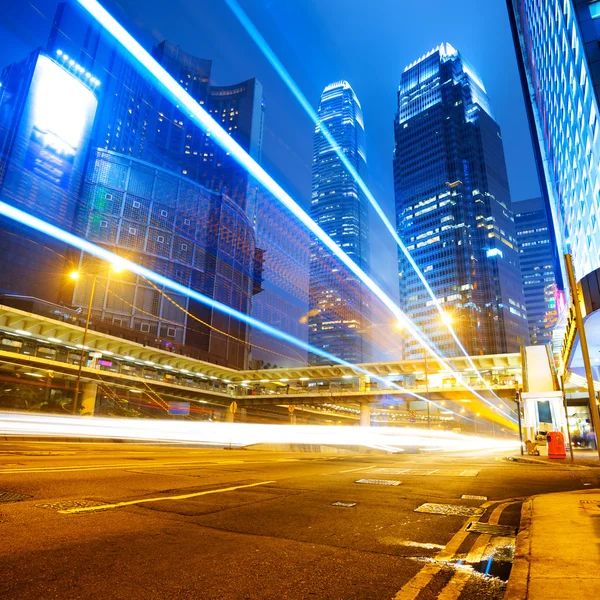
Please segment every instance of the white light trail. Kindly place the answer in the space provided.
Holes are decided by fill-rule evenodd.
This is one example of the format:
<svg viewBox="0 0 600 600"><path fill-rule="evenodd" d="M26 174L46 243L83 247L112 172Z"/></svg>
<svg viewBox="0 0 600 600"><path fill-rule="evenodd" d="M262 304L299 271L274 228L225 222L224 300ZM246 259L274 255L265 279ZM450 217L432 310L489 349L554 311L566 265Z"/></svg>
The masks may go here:
<svg viewBox="0 0 600 600"><path fill-rule="evenodd" d="M102 439L121 439L142 441L192 443L220 446L249 446L257 444L303 444L337 446L358 446L381 449L392 452L401 452L404 448L411 447L440 451L470 451L477 452L488 449L512 451L518 449L518 440L503 439L463 435L446 431L430 431L413 428L320 426L294 425L274 425L138 419L125 419L98 417L61 416L25 413L0 412L0 435L29 436L82 437Z"/></svg>
<svg viewBox="0 0 600 600"><path fill-rule="evenodd" d="M504 403L485 380L479 371L458 337L449 318L423 273L400 238L396 230L364 181L334 138L327 127L321 127L320 131L332 148L341 162L363 192L419 278L435 305L443 323L464 355L487 389L497 398ZM225 0L228 6L292 93L314 124L318 126L321 122L319 116L286 69L248 16L236 0ZM403 321L413 336L414 323L404 314ZM511 407L505 404L509 410L514 411ZM421 343L421 339L414 338Z"/></svg>

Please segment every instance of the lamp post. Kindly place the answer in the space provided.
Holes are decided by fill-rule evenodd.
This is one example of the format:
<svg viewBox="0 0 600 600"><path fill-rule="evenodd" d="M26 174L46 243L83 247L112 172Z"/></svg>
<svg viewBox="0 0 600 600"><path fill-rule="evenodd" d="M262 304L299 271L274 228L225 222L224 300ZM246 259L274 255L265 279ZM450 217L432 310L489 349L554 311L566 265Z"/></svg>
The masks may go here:
<svg viewBox="0 0 600 600"><path fill-rule="evenodd" d="M77 414L78 403L81 381L82 368L86 350L86 346L87 336L90 324L92 307L95 294L97 279L97 275L102 270L96 270L84 274L92 276L92 281L87 310L84 331L81 346L81 350L77 374L74 400L73 405L73 414ZM116 264L114 264L109 267L108 272L113 271L111 272L117 273L121 271L122 267ZM79 278L81 273L77 271L70 272L70 278L76 282Z"/></svg>

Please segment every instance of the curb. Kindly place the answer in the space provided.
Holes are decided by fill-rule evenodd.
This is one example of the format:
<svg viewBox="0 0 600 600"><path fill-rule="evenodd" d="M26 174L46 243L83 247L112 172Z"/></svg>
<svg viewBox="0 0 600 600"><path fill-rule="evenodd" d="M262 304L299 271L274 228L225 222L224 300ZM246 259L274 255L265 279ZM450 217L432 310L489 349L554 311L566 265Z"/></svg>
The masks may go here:
<svg viewBox="0 0 600 600"><path fill-rule="evenodd" d="M530 531L532 518L534 498L530 498L523 503L521 511L521 515L519 529L516 542L515 554L511 571L504 596L504 600L523 600L527 598L529 581L531 546Z"/></svg>

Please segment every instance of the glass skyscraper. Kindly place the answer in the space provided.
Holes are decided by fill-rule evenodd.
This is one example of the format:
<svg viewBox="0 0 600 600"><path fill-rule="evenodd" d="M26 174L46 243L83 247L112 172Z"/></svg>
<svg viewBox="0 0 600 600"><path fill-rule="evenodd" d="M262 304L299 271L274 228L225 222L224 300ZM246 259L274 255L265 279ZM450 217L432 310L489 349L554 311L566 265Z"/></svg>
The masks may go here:
<svg viewBox="0 0 600 600"><path fill-rule="evenodd" d="M518 351L519 347L529 340L517 245L500 128L494 119L484 85L474 70L451 45L442 44L405 68L398 91L398 110L395 121L394 176L398 232L448 314L463 345L470 354L489 354ZM400 252L399 257L400 300L402 308L440 350L450 356L460 352L449 333L440 323L440 317L432 301L412 268ZM421 356L423 350L408 340L404 349L408 358Z"/></svg>
<svg viewBox="0 0 600 600"><path fill-rule="evenodd" d="M365 134L362 111L358 98L348 82L338 81L327 86L323 91L318 109L319 121L315 129L312 180L311 217L345 252L361 269L368 270L369 258L369 230L367 201L354 179L346 170L329 142L323 134L323 128L327 128L333 139L362 177L366 176ZM311 241L309 272L309 343L353 363L367 362L370 358L370 325L369 304L364 286L314 237ZM308 360L313 364L321 364L327 361L311 353Z"/></svg>
<svg viewBox="0 0 600 600"><path fill-rule="evenodd" d="M547 0L542 3L536 0L507 0L533 137L544 198L551 213L559 251L573 255L576 278L580 280L600 267L600 140L598 131L600 80L600 2L587 0Z"/></svg>
<svg viewBox="0 0 600 600"><path fill-rule="evenodd" d="M541 197L513 203L524 291L531 344L545 344L551 341L552 330L557 321L557 287L554 269L554 253L550 237L547 215Z"/></svg>

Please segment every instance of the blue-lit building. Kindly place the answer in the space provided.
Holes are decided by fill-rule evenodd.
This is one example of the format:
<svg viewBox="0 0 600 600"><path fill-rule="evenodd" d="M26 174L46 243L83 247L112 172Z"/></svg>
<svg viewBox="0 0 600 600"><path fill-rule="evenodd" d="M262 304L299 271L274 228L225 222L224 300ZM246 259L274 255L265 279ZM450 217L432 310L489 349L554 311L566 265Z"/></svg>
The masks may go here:
<svg viewBox="0 0 600 600"><path fill-rule="evenodd" d="M326 127L334 140L364 180L366 176L365 133L362 110L358 98L348 82L338 81L327 86L322 93L318 109L319 121L315 129L312 180L311 217L350 258L365 271L369 270L369 229L367 200L352 176L348 173L321 130ZM310 245L309 320L308 343L353 363L369 362L370 358L370 308L365 287L314 237ZM321 357L310 354L309 359L313 365L325 362Z"/></svg>
<svg viewBox="0 0 600 600"><path fill-rule="evenodd" d="M115 152L97 149L91 153L81 197L78 231L86 239L239 311L246 314L251 312L252 298L260 272L255 269L256 244L252 225L241 208L228 197L209 190L181 175ZM199 351L202 358L225 365L242 367L246 365L249 337L246 325L189 298L152 284L144 278L131 273L113 273L104 268L99 274L92 309L93 318L143 333L177 346L188 346ZM74 305L88 306L91 278L80 278L74 294ZM95 259L82 252L78 266L83 273L95 270Z"/></svg>
<svg viewBox="0 0 600 600"><path fill-rule="evenodd" d="M545 344L551 341L552 331L557 321L557 298L558 290L554 271L555 255L551 240L547 216L542 199L535 198L513 203L516 233L520 256L520 261L530 338L530 343L534 345Z"/></svg>
<svg viewBox="0 0 600 600"><path fill-rule="evenodd" d="M427 279L449 317L463 345L471 355L516 352L529 339L514 224L500 129L494 118L484 85L474 70L451 45L444 43L405 68L398 91L398 110L395 121L394 177L398 233ZM455 355L461 352L447 330L441 326L438 312L423 285L403 254L399 252L399 278L401 307L435 345L445 354ZM421 356L422 350L411 340L406 340L405 351L407 358Z"/></svg>
<svg viewBox="0 0 600 600"><path fill-rule="evenodd" d="M600 268L600 141L599 137L600 47L600 2L587 0L548 0L543 3L533 0L507 0L534 143L543 196L551 215L559 253L572 253L577 281Z"/></svg>
<svg viewBox="0 0 600 600"><path fill-rule="evenodd" d="M262 291L254 297L252 305L252 316L278 329L306 342L308 334L308 325L307 320L309 288L309 259L310 237L306 228L282 205L268 192L257 190L255 227L257 247L264 249L262 277ZM308 362L307 352L295 346L253 328L251 333L252 359L263 365L297 367Z"/></svg>

